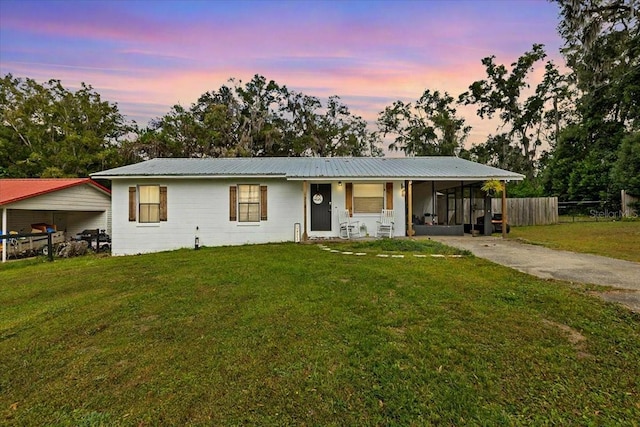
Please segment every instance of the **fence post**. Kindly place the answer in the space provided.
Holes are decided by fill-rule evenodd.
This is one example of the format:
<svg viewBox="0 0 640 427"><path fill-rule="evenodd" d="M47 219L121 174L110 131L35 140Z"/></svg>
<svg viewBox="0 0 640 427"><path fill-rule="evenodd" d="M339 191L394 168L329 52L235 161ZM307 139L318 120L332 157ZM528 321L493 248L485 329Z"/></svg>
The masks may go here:
<svg viewBox="0 0 640 427"><path fill-rule="evenodd" d="M47 233L47 239L48 255L48 259L51 263L53 260L53 250L52 237L52 233L53 232L49 231Z"/></svg>

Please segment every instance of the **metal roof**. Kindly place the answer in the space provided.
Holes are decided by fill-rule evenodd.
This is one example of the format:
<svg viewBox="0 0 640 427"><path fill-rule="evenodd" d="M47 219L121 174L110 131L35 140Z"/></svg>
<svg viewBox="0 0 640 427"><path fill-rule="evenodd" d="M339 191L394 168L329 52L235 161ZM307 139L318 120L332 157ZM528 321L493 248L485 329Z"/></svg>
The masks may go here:
<svg viewBox="0 0 640 427"><path fill-rule="evenodd" d="M293 158L275 157L253 158L157 158L139 163L92 174L93 178L115 179L120 178L137 177L283 177L290 180L349 179L383 179L446 180L493 179L522 180L524 175L480 164L456 157L433 156L427 157L386 158L382 157L313 157Z"/></svg>
<svg viewBox="0 0 640 427"><path fill-rule="evenodd" d="M32 198L44 194L84 184L91 185L109 195L111 191L89 178L58 178L48 179L40 178L8 179L0 179L0 205L4 205L26 199Z"/></svg>

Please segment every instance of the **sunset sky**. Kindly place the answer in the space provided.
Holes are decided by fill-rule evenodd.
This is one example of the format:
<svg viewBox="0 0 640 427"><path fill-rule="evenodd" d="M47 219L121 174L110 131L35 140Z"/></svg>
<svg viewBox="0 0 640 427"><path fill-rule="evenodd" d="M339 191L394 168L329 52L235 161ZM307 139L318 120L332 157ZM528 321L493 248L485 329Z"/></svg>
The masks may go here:
<svg viewBox="0 0 640 427"><path fill-rule="evenodd" d="M32 78L40 82L58 78L68 89L77 89L81 81L90 84L106 100L117 103L122 113L144 127L151 119L166 114L174 103L189 107L204 92L218 89L232 77L246 82L257 73L291 89L325 99L337 94L352 111L373 123L379 112L396 100L410 101L418 99L425 89L445 91L456 97L474 81L485 77L481 59L494 54L498 63L510 64L535 43L543 43L550 58L557 64L563 64L559 51L562 41L557 33L558 9L555 4L542 0L460 1L144 1L112 0L58 1L0 0L0 73ZM488 134L495 131L495 125L478 120L473 109L459 107L473 129L468 143L483 142ZM544 71L541 63L537 75Z"/></svg>

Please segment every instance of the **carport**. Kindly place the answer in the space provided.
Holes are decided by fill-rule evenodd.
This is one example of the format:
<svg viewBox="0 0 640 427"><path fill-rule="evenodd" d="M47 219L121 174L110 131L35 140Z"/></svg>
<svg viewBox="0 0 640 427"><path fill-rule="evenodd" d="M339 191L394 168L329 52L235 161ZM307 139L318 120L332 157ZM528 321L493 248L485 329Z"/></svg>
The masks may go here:
<svg viewBox="0 0 640 427"><path fill-rule="evenodd" d="M67 240L86 229L102 229L111 232L111 195L108 189L89 178L71 178L69 179L0 179L0 207L2 220L0 230L0 234L13 232L24 233L30 233L32 229L31 224L41 223L54 225L57 231L64 231ZM2 241L2 262L6 261L7 255L7 248L6 241Z"/></svg>

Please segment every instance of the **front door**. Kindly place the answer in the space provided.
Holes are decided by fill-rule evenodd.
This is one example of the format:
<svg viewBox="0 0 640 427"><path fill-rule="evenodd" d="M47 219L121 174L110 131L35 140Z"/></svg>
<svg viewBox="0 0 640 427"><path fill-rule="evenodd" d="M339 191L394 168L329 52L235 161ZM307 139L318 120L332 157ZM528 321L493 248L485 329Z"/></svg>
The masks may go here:
<svg viewBox="0 0 640 427"><path fill-rule="evenodd" d="M331 184L311 184L310 198L311 214L311 231L331 231L332 214L331 193Z"/></svg>

